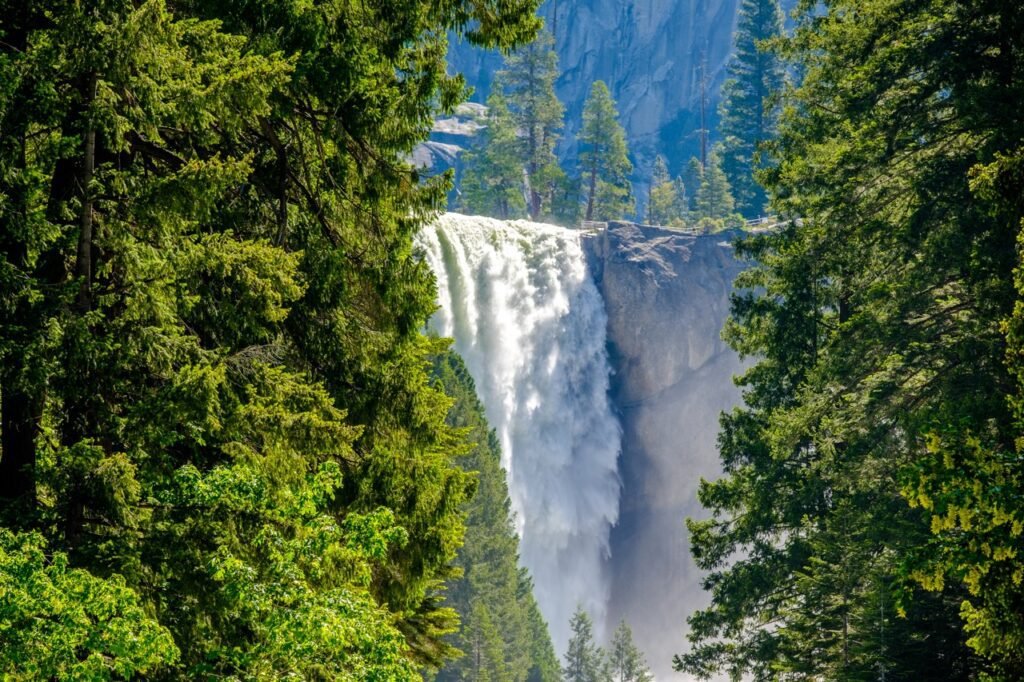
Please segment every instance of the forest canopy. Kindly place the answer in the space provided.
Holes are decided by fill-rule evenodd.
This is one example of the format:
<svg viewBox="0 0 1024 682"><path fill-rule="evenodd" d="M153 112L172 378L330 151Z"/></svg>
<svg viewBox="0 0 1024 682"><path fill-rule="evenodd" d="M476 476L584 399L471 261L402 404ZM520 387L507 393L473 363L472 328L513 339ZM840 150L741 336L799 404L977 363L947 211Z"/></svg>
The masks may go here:
<svg viewBox="0 0 1024 682"><path fill-rule="evenodd" d="M0 3L0 538L0 672L36 679L213 678L413 679L457 653L446 638L458 621L442 597L464 529L463 507L473 481L454 461L466 448L462 432L445 423L450 401L430 379L430 361L446 344L420 333L435 304L432 276L412 250L412 233L442 205L449 178L423 178L404 160L441 110L448 111L467 95L462 78L446 75L445 54L449 31L483 46L509 48L532 40L539 26L534 0L359 3L286 0L68 3L39 1Z"/></svg>
<svg viewBox="0 0 1024 682"><path fill-rule="evenodd" d="M694 553L713 603L690 617L692 649L676 658L677 668L705 677L718 673L762 679L871 679L1018 680L1024 676L1024 528L1021 401L1022 313L1021 227L1024 216L1024 14L1018 1L809 0L798 3L794 33L759 46L777 55L796 82L781 89L778 137L760 146L767 163L758 174L786 225L776 232L746 239L739 247L753 264L739 279L725 336L730 345L754 363L739 380L745 404L722 417L719 444L725 477L702 483L699 496L713 518L690 522Z"/></svg>

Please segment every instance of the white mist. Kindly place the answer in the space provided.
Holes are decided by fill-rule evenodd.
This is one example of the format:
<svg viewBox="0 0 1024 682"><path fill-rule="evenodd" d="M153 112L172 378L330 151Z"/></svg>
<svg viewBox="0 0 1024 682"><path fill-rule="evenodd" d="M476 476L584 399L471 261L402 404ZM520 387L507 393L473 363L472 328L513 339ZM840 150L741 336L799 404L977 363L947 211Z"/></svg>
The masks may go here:
<svg viewBox="0 0 1024 682"><path fill-rule="evenodd" d="M618 518L620 483L616 468L622 434L608 399L609 365L606 350L606 315L601 297L588 273L578 231L543 224L445 214L416 238L437 278L439 309L429 325L441 335L453 337L455 347L469 368L491 425L499 437L520 539L521 561L534 578L534 592L560 656L569 640L568 622L578 603L592 615L600 639L609 599L609 581L605 571L610 529Z"/></svg>

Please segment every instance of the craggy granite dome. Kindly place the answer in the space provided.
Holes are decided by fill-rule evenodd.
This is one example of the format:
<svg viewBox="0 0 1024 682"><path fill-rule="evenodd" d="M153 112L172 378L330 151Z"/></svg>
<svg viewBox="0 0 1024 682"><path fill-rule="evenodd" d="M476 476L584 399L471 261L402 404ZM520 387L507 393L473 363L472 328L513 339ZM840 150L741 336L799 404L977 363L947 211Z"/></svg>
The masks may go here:
<svg viewBox="0 0 1024 682"><path fill-rule="evenodd" d="M700 576L691 559L684 518L702 515L695 493L700 477L716 478L720 473L716 444L719 413L738 403L739 392L730 379L743 368L739 358L719 337L727 316L733 280L745 265L735 258L730 243L736 232L694 237L670 230L613 222L604 231L583 240L592 272L603 297L608 318L609 357L612 367L611 394L624 430L619 468L623 483L619 520L611 535L611 599L608 622L611 627L623 618L630 623L658 680L672 680L671 658L685 649L685 617L708 601L699 584Z"/></svg>

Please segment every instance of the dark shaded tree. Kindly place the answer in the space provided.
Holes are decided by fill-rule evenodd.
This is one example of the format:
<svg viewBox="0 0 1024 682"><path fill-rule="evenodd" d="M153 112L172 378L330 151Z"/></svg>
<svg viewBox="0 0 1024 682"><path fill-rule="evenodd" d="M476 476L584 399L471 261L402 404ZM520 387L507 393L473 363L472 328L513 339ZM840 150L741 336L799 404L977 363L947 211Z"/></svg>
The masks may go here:
<svg viewBox="0 0 1024 682"><path fill-rule="evenodd" d="M755 217L764 213L767 198L764 190L754 178L759 164L759 146L775 136L779 109L772 101L781 93L784 82L784 68L780 56L769 47L770 42L783 37L783 19L778 0L743 0L740 6L732 56L727 67L727 78L722 89L719 130L722 138L721 164L735 195L737 210L745 216Z"/></svg>

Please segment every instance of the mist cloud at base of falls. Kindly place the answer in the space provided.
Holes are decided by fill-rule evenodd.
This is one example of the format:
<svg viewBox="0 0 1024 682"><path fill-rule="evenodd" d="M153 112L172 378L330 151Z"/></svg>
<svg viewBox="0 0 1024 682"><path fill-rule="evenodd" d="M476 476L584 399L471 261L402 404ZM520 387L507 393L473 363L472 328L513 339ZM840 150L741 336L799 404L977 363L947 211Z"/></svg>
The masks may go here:
<svg viewBox="0 0 1024 682"><path fill-rule="evenodd" d="M454 338L454 345L470 370L490 422L500 440L520 542L521 560L533 577L535 594L558 652L564 651L569 637L569 620L578 603L592 615L600 638L609 600L609 579L606 573L610 529L618 518L620 481L616 470L622 434L608 398L609 367L606 349L606 316L602 299L588 272L578 232L550 225L446 214L416 238L437 278L439 309L429 324L437 333Z"/></svg>

